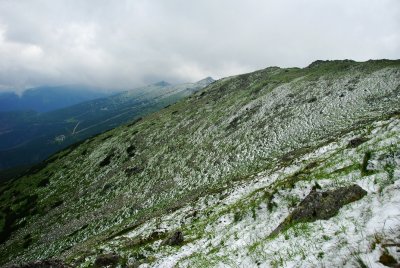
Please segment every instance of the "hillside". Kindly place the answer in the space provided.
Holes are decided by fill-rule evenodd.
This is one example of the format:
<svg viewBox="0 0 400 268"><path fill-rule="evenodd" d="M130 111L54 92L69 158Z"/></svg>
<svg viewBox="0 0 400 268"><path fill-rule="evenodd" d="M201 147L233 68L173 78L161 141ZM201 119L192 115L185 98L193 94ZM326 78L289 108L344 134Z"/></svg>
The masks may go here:
<svg viewBox="0 0 400 268"><path fill-rule="evenodd" d="M33 173L1 186L0 265L15 264L51 258L70 266L89 267L117 266L126 267L341 267L384 267L399 263L400 213L400 61L385 60L362 62L346 61L318 61L303 69L270 67L256 72L221 79L192 95L135 123L116 128L54 155Z"/></svg>
<svg viewBox="0 0 400 268"><path fill-rule="evenodd" d="M213 78L207 78L195 83L189 83L174 85L162 82L124 92L105 98L101 98L77 104L66 108L44 113L25 112L21 111L4 113L0 113L0 170L23 166L28 166L41 161L58 151L70 145L128 122L135 120L149 113L156 111L185 97L213 82Z"/></svg>
<svg viewBox="0 0 400 268"><path fill-rule="evenodd" d="M27 89L20 96L13 92L4 92L0 93L0 112L21 111L26 111L47 112L63 108L83 102L99 98L106 97L112 94L111 92L106 92L98 88L80 85L67 85L63 86L45 86Z"/></svg>

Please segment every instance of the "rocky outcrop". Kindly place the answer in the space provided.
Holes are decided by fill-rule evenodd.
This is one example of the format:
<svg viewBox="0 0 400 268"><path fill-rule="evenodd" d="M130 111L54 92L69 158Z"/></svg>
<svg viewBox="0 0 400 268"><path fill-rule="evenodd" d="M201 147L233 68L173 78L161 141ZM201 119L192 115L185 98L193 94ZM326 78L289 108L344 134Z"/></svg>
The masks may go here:
<svg viewBox="0 0 400 268"><path fill-rule="evenodd" d="M380 256L379 261L379 262L385 266L389 267L393 267L397 268L400 267L400 265L397 261L393 256L386 252L385 252Z"/></svg>
<svg viewBox="0 0 400 268"><path fill-rule="evenodd" d="M350 140L347 147L350 148L355 148L364 143L367 141L368 141L368 139L361 137L357 137L359 138L355 138L351 140Z"/></svg>
<svg viewBox="0 0 400 268"><path fill-rule="evenodd" d="M8 268L68 268L72 267L68 265L59 260L40 260L42 261L37 261L33 262L25 263L17 265L5 266Z"/></svg>
<svg viewBox="0 0 400 268"><path fill-rule="evenodd" d="M312 222L318 220L326 220L336 215L340 209L345 205L358 200L365 196L367 192L357 185L351 185L346 187L341 187L334 190L326 191L321 191L312 190L310 193L297 207L271 234L271 237L286 229L292 224L302 222Z"/></svg>
<svg viewBox="0 0 400 268"><path fill-rule="evenodd" d="M168 245L172 246L179 245L183 243L184 239L183 233L180 231L176 231L168 238L163 242L164 245Z"/></svg>
<svg viewBox="0 0 400 268"><path fill-rule="evenodd" d="M95 264L94 262L94 267L104 267L113 266L117 265L120 259L120 256L116 254L112 253L108 253L108 254L99 255L96 259Z"/></svg>

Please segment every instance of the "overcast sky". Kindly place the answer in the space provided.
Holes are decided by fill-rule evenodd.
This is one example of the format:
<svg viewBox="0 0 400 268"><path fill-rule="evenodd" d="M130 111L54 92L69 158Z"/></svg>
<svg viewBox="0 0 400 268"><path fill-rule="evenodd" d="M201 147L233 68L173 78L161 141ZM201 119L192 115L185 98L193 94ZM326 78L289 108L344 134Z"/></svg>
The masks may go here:
<svg viewBox="0 0 400 268"><path fill-rule="evenodd" d="M364 60L381 58L400 59L400 0L394 0L190 0L132 0L128 1L92 0L0 0L0 90L11 89L20 90L38 85L85 84L110 88L130 88L162 80L174 83L199 80L207 76L218 78L272 66L305 66L317 59L346 59Z"/></svg>

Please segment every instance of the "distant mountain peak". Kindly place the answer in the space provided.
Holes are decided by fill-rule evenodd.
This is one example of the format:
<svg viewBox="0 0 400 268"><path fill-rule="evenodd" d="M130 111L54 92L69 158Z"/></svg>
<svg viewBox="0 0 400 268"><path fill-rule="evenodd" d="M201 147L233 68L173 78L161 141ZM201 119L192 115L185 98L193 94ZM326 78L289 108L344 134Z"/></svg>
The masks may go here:
<svg viewBox="0 0 400 268"><path fill-rule="evenodd" d="M202 85L206 85L210 84L215 81L217 81L212 78L213 77L208 76L210 77L207 77L203 79L196 82L196 84Z"/></svg>
<svg viewBox="0 0 400 268"><path fill-rule="evenodd" d="M199 82L204 81L212 82L216 81L216 80L209 76L205 78L199 81Z"/></svg>

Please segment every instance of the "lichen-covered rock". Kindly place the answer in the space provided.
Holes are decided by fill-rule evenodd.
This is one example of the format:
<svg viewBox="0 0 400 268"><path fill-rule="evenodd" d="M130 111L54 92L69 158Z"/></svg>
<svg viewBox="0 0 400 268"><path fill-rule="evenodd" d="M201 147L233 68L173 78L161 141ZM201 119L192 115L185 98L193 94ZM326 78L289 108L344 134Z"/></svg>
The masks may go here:
<svg viewBox="0 0 400 268"><path fill-rule="evenodd" d="M183 243L184 239L183 233L180 231L176 231L168 238L163 242L164 245L168 245L172 246L179 245Z"/></svg>
<svg viewBox="0 0 400 268"><path fill-rule="evenodd" d="M287 228L291 224L299 222L311 222L317 220L326 220L336 215L341 207L347 204L358 200L365 196L368 193L358 185L352 185L345 187L341 187L334 190L320 192L313 190L310 193L298 206L272 233L271 235L278 234L282 230Z"/></svg>

